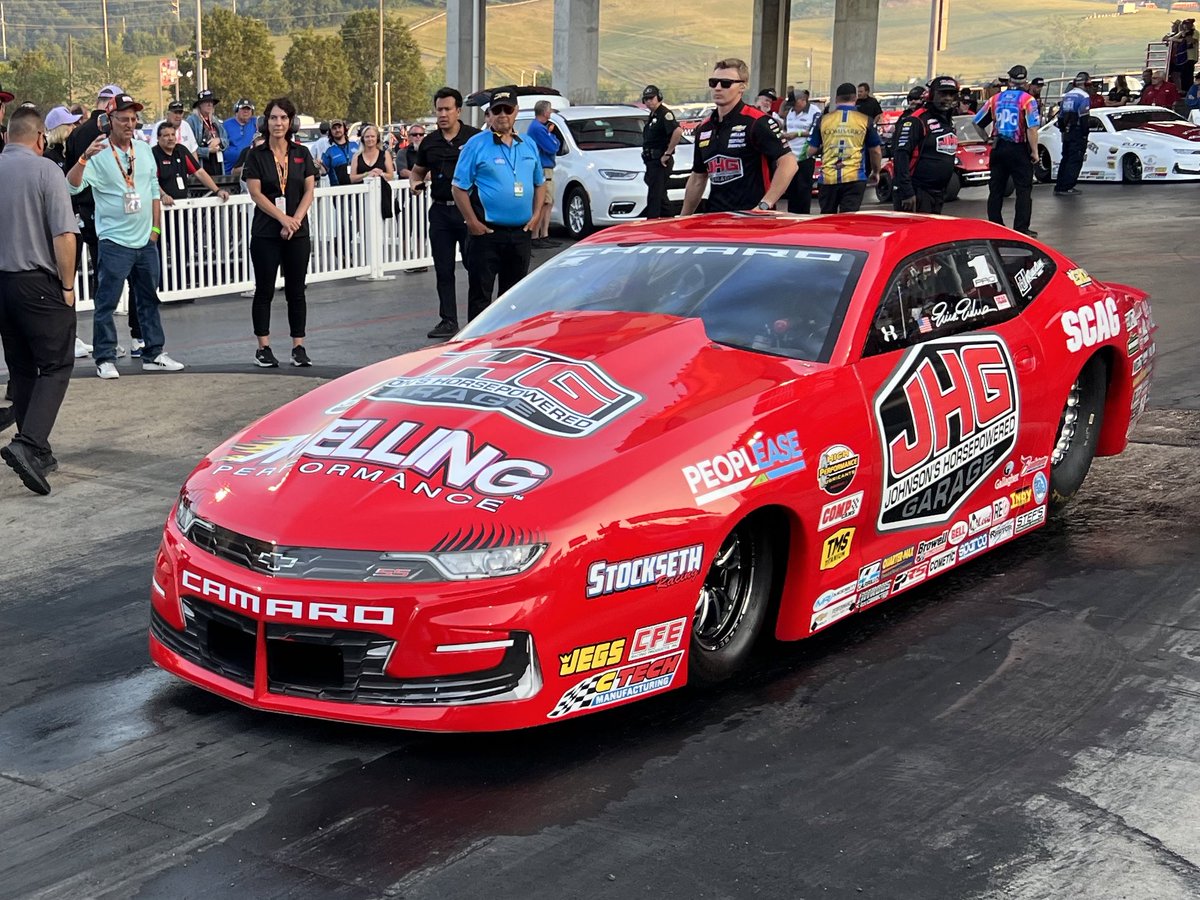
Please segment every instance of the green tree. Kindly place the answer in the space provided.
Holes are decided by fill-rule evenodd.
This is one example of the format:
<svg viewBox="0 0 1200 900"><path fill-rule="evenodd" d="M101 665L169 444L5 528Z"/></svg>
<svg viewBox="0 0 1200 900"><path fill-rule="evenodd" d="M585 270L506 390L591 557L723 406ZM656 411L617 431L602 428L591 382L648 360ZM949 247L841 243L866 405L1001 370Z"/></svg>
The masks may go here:
<svg viewBox="0 0 1200 900"><path fill-rule="evenodd" d="M76 74L74 87L76 96L93 103L100 88L108 84L116 84L141 102L146 103L153 99L146 92L147 86L139 71L140 60L125 49L120 35L115 35L110 42L108 60L106 64L102 35L95 35L76 41L75 48Z"/></svg>
<svg viewBox="0 0 1200 900"><path fill-rule="evenodd" d="M0 78L6 90L14 94L17 102L32 101L37 104L40 110L44 113L54 106L64 103L68 97L64 70L42 50L30 50L13 59L0 70Z"/></svg>
<svg viewBox="0 0 1200 900"><path fill-rule="evenodd" d="M321 36L311 29L292 34L292 45L283 61L283 76L288 86L289 95L301 113L320 119L346 116L351 86L351 75L341 38L337 35Z"/></svg>
<svg viewBox="0 0 1200 900"><path fill-rule="evenodd" d="M421 60L420 50L408 29L399 18L384 16L384 83L391 82L392 112L393 118L410 118L427 113L430 107L430 89ZM363 9L346 17L340 31L351 76L351 84L348 113L350 119L371 120L375 118L375 84L378 78L378 13Z"/></svg>
<svg viewBox="0 0 1200 900"><path fill-rule="evenodd" d="M1095 54L1092 25L1084 20L1065 16L1054 16L1044 23L1041 30L1042 38L1040 43L1042 50L1034 65L1053 66L1062 69L1076 68L1092 59Z"/></svg>
<svg viewBox="0 0 1200 900"><path fill-rule="evenodd" d="M261 20L235 14L225 8L217 8L203 15L202 27L205 50L209 55L204 62L206 86L221 100L219 112L223 116L231 114L233 102L242 97L250 99L261 109L266 101L285 93L285 83L276 58L267 27ZM195 72L194 48L179 51L180 83L181 97L196 96L195 76L186 76L187 71Z"/></svg>

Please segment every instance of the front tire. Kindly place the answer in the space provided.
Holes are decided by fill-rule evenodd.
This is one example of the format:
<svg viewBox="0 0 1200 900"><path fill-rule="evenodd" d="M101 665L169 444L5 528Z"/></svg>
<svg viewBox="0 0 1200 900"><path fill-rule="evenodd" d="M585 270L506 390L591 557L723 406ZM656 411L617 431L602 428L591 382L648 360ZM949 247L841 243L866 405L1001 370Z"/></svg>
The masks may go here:
<svg viewBox="0 0 1200 900"><path fill-rule="evenodd" d="M1052 509L1060 509L1072 499L1082 485L1094 457L1103 420L1107 378L1107 367L1099 357L1092 357L1085 366L1069 390L1060 419L1056 442L1051 454L1050 503Z"/></svg>
<svg viewBox="0 0 1200 900"><path fill-rule="evenodd" d="M1044 147L1039 147L1039 161L1034 171L1036 181L1040 183L1048 183L1053 180L1051 159L1048 150Z"/></svg>
<svg viewBox="0 0 1200 900"><path fill-rule="evenodd" d="M1122 158L1121 166L1122 176L1122 181L1127 184L1136 184L1142 182L1143 170L1140 158L1135 154L1128 154Z"/></svg>
<svg viewBox="0 0 1200 900"><path fill-rule="evenodd" d="M698 597L690 644L689 678L694 682L712 684L726 679L744 665L749 658L761 632L768 614L773 568L773 547L764 529L753 521L742 521L725 539L716 552Z"/></svg>
<svg viewBox="0 0 1200 900"><path fill-rule="evenodd" d="M572 185L567 192L564 201L564 223L570 237L574 240L579 240L590 234L593 229L590 206L586 192L578 185Z"/></svg>

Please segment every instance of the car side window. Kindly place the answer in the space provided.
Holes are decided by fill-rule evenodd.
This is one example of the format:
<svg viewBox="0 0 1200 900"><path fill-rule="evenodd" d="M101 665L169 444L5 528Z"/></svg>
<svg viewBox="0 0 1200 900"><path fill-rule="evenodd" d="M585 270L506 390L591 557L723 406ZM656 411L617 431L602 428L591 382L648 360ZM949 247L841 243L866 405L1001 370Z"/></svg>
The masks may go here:
<svg viewBox="0 0 1200 900"><path fill-rule="evenodd" d="M906 259L896 268L870 329L863 355L870 356L916 345L928 340L991 327L1012 317L1015 313L1011 299L999 276L995 256L986 242L972 242L929 249Z"/></svg>
<svg viewBox="0 0 1200 900"><path fill-rule="evenodd" d="M1023 310L1050 282L1056 271L1056 265L1050 257L1034 246L1016 242L997 242L996 247L1002 269L1014 294L1018 309Z"/></svg>

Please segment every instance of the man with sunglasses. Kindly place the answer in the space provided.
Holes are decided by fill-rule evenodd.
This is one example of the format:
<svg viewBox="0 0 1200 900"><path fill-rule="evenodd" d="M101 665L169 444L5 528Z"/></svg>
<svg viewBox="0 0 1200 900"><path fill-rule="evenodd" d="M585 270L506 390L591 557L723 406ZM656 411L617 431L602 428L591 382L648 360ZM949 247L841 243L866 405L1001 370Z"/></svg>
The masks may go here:
<svg viewBox="0 0 1200 900"><path fill-rule="evenodd" d="M48 440L69 383L74 363L76 320L74 307L75 251L78 228L63 175L56 164L42 157L46 142L46 126L37 110L21 108L13 114L9 127L7 147L0 156L0 194L6 199L6 239L0 242L0 338L10 373L10 386L18 431L10 444L0 450L0 455L31 491L44 495L51 491L45 475L57 468Z"/></svg>
<svg viewBox="0 0 1200 900"><path fill-rule="evenodd" d="M748 66L740 58L718 60L708 81L716 110L694 130L696 148L693 167L687 183L682 214L689 215L697 210L706 185L710 186L708 211L770 210L783 195L797 170L797 162L783 138L781 129L774 118L742 100L749 77Z"/></svg>

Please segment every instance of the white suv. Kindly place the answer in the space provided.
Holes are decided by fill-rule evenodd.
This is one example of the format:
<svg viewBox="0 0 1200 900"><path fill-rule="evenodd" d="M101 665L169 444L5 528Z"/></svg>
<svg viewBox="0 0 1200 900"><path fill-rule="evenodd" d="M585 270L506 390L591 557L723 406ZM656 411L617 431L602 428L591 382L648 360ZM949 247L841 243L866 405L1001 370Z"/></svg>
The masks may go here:
<svg viewBox="0 0 1200 900"><path fill-rule="evenodd" d="M564 226L573 239L584 237L594 228L638 219L644 215L647 195L641 151L643 127L648 116L647 109L621 105L571 106L551 114L563 143L556 161L554 184L555 195L551 223ZM693 144L685 137L677 147L673 171L668 180L668 205L677 213L681 207L687 178L693 161ZM534 117L531 109L518 112L516 130L523 135Z"/></svg>

